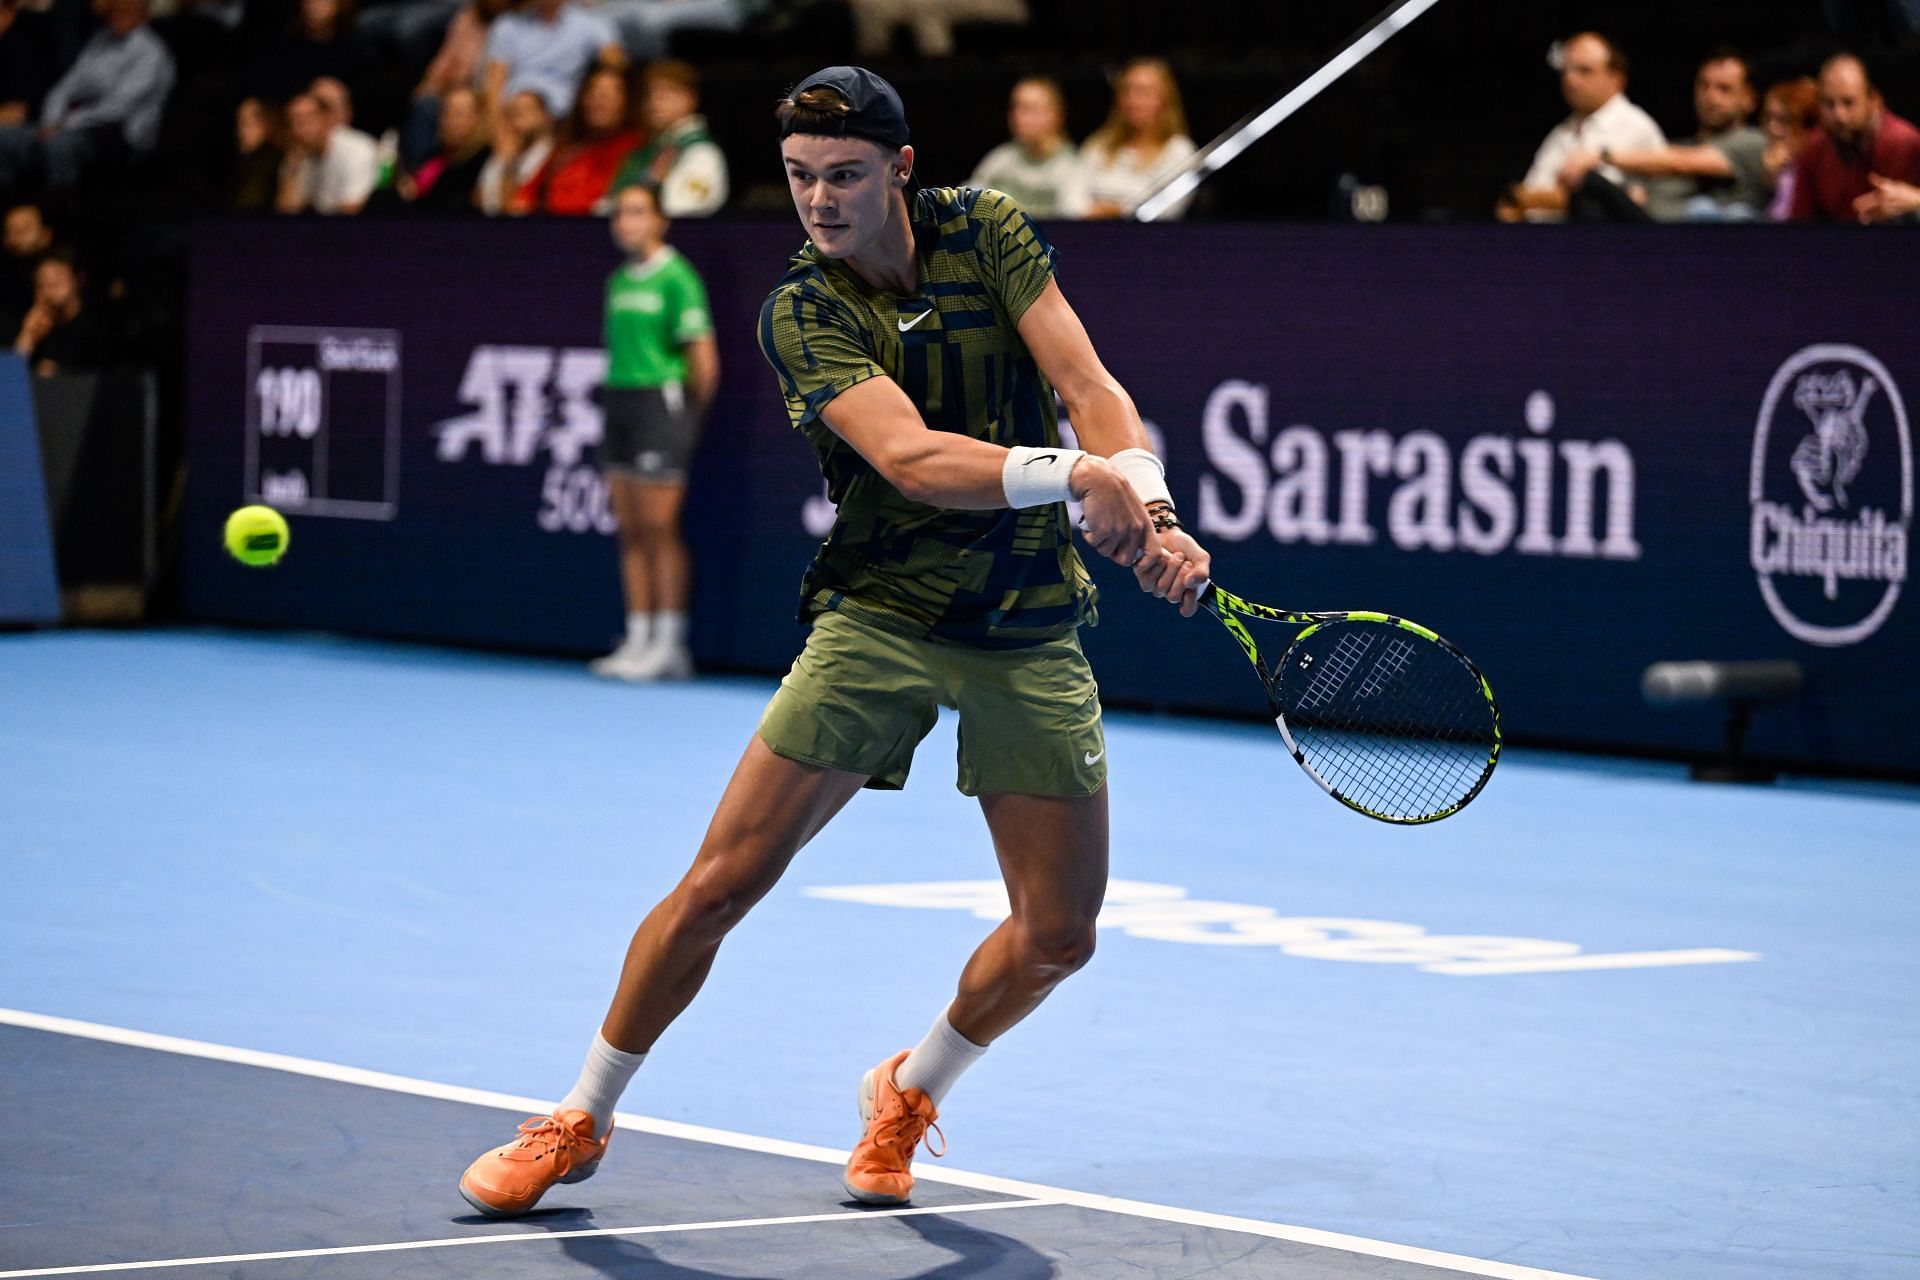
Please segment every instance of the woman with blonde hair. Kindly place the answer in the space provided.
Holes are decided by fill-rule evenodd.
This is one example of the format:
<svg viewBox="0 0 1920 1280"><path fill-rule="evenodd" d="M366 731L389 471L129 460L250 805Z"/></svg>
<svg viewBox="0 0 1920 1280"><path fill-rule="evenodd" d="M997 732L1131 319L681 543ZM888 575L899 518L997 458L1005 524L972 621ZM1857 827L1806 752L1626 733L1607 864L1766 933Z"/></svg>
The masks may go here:
<svg viewBox="0 0 1920 1280"><path fill-rule="evenodd" d="M1107 122L1087 139L1082 148L1091 205L1087 217L1110 218L1125 216L1197 151L1189 135L1180 95L1169 64L1158 58L1139 58L1128 62L1114 80L1114 100ZM1176 203L1165 216L1175 218L1185 214L1190 199Z"/></svg>

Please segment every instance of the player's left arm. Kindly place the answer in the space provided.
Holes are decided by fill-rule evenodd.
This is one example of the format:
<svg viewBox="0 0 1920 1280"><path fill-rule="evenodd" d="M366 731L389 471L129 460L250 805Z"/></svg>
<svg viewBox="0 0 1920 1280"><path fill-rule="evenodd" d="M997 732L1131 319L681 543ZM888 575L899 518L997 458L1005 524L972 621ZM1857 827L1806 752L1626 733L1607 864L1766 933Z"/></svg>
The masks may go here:
<svg viewBox="0 0 1920 1280"><path fill-rule="evenodd" d="M1080 447L1106 459L1133 449L1150 455L1150 442L1131 397L1100 360L1083 325L1055 281L1051 279L1018 320L1018 332L1041 369L1065 403ZM1210 555L1183 527L1158 528L1146 555L1134 570L1141 589L1178 603L1183 616L1192 616L1210 575ZM1170 517L1172 501L1163 499L1149 503L1149 511L1162 507Z"/></svg>

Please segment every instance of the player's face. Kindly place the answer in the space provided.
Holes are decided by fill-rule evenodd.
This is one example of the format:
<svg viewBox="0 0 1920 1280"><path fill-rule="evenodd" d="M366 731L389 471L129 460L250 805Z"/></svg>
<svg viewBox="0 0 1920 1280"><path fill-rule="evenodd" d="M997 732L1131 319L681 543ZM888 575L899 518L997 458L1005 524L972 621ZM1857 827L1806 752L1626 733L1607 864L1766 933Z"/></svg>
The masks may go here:
<svg viewBox="0 0 1920 1280"><path fill-rule="evenodd" d="M1600 41L1584 37L1570 42L1565 50L1565 63L1562 75L1563 96L1571 109L1582 114L1590 113L1603 106L1624 87L1623 78L1609 67L1608 49Z"/></svg>
<svg viewBox="0 0 1920 1280"><path fill-rule="evenodd" d="M904 187L912 165L912 148L903 146L896 154L866 139L797 134L782 141L782 155L795 208L816 248L829 258L856 257L879 237L893 211L893 193Z"/></svg>
<svg viewBox="0 0 1920 1280"><path fill-rule="evenodd" d="M1694 92L1697 121L1704 132L1717 133L1737 125L1752 113L1753 97L1742 63L1731 59L1708 62L1701 67L1696 77Z"/></svg>

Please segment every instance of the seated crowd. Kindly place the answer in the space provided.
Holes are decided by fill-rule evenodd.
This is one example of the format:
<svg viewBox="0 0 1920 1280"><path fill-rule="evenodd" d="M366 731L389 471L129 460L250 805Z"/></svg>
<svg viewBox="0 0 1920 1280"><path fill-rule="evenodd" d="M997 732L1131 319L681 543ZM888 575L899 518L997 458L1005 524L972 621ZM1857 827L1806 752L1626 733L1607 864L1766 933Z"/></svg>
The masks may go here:
<svg viewBox="0 0 1920 1280"><path fill-rule="evenodd" d="M118 284L94 280L60 231L80 210L75 191L110 194L143 174L202 174L195 199L234 212L335 215L413 211L501 216L603 214L625 185L648 185L669 218L712 215L730 201L729 164L700 111L700 77L692 64L666 56L676 29L741 30L773 0L365 0L205 0L172 0L157 19L146 0L0 0L0 206L7 209L1 325L39 371L86 366L111 347ZM1560 90L1571 113L1548 133L1525 176L1498 199L1496 214L1510 221L1747 221L1910 222L1920 218L1920 131L1889 109L1860 58L1835 54L1811 76L1758 85L1749 60L1728 49L1708 54L1694 74L1692 133L1676 141L1627 96L1627 59L1606 36L1585 31L1559 45ZM979 160L970 182L1009 191L1039 218L1123 218L1195 154L1178 85L1165 60L1138 57L1115 72L1106 120L1077 147L1067 132L1067 101L1056 79L1027 75L1012 86L1005 140ZM1022 0L950 0L923 10L875 0L856 6L856 32L870 44L906 22L923 46L947 47L953 20L1021 21Z"/></svg>
<svg viewBox="0 0 1920 1280"><path fill-rule="evenodd" d="M1571 114L1548 133L1524 179L1504 192L1495 210L1503 220L1612 222L1763 221L1883 223L1912 220L1920 210L1920 131L1888 108L1860 58L1843 52L1826 59L1817 76L1783 80L1758 93L1749 60L1731 49L1714 50L1699 64L1693 86L1695 133L1677 142L1668 141L1656 121L1627 97L1627 60L1605 36L1587 31L1570 38L1560 49L1561 89Z"/></svg>

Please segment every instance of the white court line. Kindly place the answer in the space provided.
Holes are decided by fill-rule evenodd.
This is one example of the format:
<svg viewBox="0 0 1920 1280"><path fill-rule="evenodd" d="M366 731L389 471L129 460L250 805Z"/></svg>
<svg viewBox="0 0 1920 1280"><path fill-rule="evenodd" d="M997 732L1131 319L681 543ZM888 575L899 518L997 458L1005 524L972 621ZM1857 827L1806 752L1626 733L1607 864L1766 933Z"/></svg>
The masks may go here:
<svg viewBox="0 0 1920 1280"><path fill-rule="evenodd" d="M1675 966L1756 961L1761 958L1760 953L1716 948L1618 953L1576 954L1570 956L1483 962L1463 961L1424 965L1423 971L1462 976Z"/></svg>
<svg viewBox="0 0 1920 1280"><path fill-rule="evenodd" d="M1050 1202L1034 1200L1012 1201L884 1210L864 1210L793 1216L547 1232L533 1231L337 1247L4 1271L0 1271L0 1279L131 1271L407 1251L493 1244L692 1232L928 1215L937 1215L1042 1206Z"/></svg>
<svg viewBox="0 0 1920 1280"><path fill-rule="evenodd" d="M1154 1204L945 1168L914 1171L919 1181L965 1187L1037 1201L1272 1238L1367 1256L1419 1264L1497 1280L1587 1280L1591 1278L1309 1228ZM551 1110L552 1102L411 1078L342 1065L22 1011L0 1008L0 1024L271 1070L439 1100L459 1102L513 1112L542 1114ZM617 1112L615 1125L628 1130L730 1148L843 1166L847 1151Z"/></svg>

